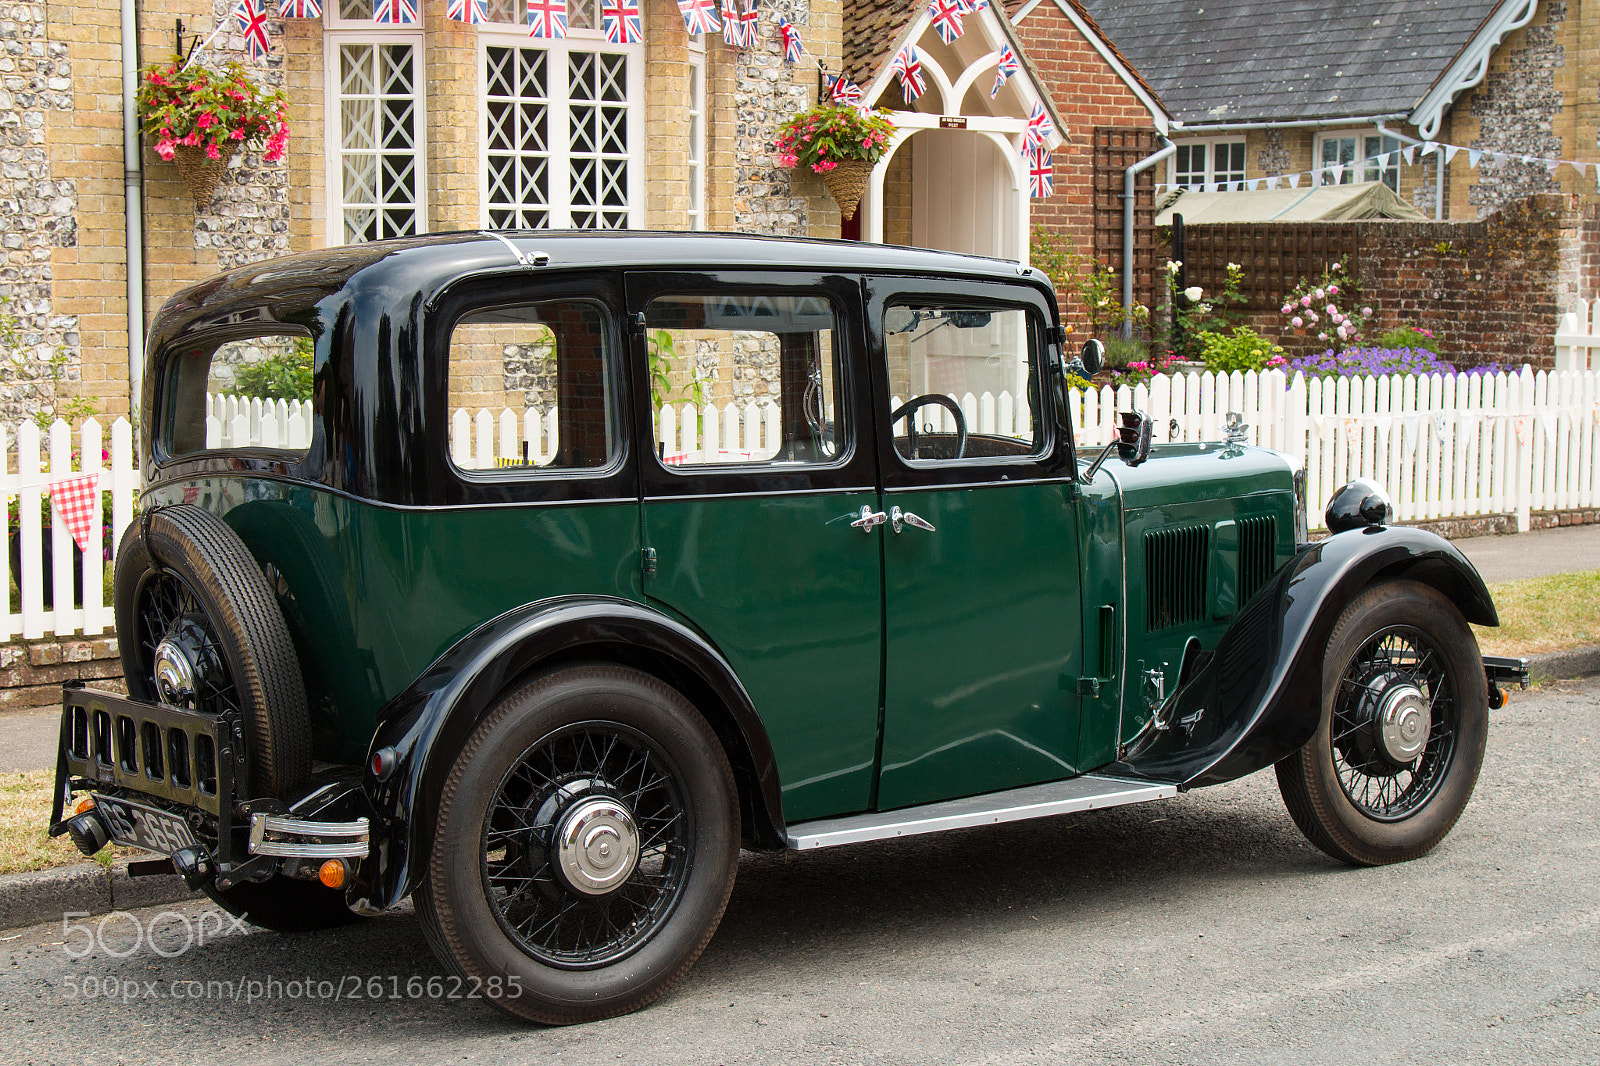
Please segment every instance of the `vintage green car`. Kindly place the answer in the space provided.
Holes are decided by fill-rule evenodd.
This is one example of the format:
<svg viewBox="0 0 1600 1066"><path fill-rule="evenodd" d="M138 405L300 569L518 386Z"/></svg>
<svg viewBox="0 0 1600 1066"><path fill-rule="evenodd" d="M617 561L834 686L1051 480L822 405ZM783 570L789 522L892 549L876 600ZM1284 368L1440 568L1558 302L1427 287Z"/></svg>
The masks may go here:
<svg viewBox="0 0 1600 1066"><path fill-rule="evenodd" d="M446 966L508 1012L548 1024L603 1018L649 1004L687 971L713 935L731 891L741 847L809 849L1148 801L1275 766L1290 815L1319 848L1354 864L1420 857L1450 830L1470 797L1485 749L1488 707L1519 665L1481 659L1468 623L1496 624L1495 607L1474 569L1442 538L1390 524L1382 492L1354 482L1329 507L1330 538L1309 544L1296 462L1240 440L1152 446L1149 419L1129 411L1105 453L1079 454L1071 425L1070 359L1051 284L1014 263L871 245L712 235L500 232L441 235L307 253L234 270L178 293L153 322L142 402L143 509L116 558L115 616L130 696L71 686L65 691L54 827L91 854L114 839L161 855L135 872L174 869L228 910L275 930L334 925L414 898L425 935ZM314 394L292 432L221 425L217 400L242 364L312 350Z"/></svg>

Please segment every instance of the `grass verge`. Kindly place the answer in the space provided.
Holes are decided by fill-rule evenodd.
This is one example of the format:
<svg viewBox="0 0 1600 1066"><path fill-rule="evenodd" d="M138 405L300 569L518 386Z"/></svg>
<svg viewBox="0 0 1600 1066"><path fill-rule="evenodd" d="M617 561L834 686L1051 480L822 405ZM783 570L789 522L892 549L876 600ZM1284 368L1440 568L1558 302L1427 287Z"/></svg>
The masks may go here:
<svg viewBox="0 0 1600 1066"><path fill-rule="evenodd" d="M1497 583L1489 586L1502 624L1496 628L1473 626L1483 654L1523 656L1600 644L1600 570Z"/></svg>
<svg viewBox="0 0 1600 1066"><path fill-rule="evenodd" d="M52 788L54 784L54 770L38 770L18 773L0 774L0 874L20 873L86 861L66 835L52 839L48 834ZM131 849L112 847L102 850L95 858L105 864L134 853Z"/></svg>

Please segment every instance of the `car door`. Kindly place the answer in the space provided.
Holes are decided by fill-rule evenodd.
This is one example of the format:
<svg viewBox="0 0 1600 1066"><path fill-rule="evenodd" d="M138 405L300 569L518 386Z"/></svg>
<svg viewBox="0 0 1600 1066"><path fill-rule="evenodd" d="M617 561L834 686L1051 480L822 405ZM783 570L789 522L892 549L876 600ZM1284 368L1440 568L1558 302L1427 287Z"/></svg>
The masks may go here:
<svg viewBox="0 0 1600 1066"><path fill-rule="evenodd" d="M766 726L778 765L785 817L790 823L866 809L871 801L878 726L882 638L881 547L871 520L879 508L870 425L869 387L864 380L859 282L849 278L782 271L629 273L625 288L635 323L634 362L639 395L635 414L647 442L640 455L646 600L703 632L736 671Z"/></svg>
<svg viewBox="0 0 1600 1066"><path fill-rule="evenodd" d="M1050 389L1040 389L1047 365L1060 356L1049 343L1055 318L1044 294L1024 284L931 283L879 279L867 287L869 331L884 495L885 708L877 807L888 809L1064 778L1076 773L1082 645L1077 501L1068 432L1058 426Z"/></svg>

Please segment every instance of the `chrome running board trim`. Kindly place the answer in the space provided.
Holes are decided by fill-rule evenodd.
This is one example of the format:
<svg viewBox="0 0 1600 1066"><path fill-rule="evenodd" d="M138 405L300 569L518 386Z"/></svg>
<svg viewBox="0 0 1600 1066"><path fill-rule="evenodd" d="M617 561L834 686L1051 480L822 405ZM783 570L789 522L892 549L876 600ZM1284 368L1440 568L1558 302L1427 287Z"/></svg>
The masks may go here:
<svg viewBox="0 0 1600 1066"><path fill-rule="evenodd" d="M365 858L369 853L369 821L364 816L351 822L318 822L256 813L251 819L248 853L267 856L328 859L335 858ZM266 838L267 832L279 837L301 838L287 840Z"/></svg>
<svg viewBox="0 0 1600 1066"><path fill-rule="evenodd" d="M790 849L805 850L1038 818L1176 797L1176 786L1100 775L1086 775L1072 779L887 812L873 812L801 823L788 827L787 842Z"/></svg>

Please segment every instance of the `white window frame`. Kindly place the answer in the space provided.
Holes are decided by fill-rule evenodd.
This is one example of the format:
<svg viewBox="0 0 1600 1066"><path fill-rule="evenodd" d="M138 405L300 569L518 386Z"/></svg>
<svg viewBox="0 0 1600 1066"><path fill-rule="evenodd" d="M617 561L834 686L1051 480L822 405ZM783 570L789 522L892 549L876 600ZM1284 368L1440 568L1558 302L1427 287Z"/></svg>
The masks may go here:
<svg viewBox="0 0 1600 1066"><path fill-rule="evenodd" d="M340 63L341 45L375 45L410 44L414 51L416 74L414 88L417 235L429 232L428 204L426 74L423 34L419 23L415 29L387 30L375 28L371 21L339 18L335 12L338 0L329 0L324 14L324 132L326 240L329 246L345 245L342 158L342 114L340 105L342 82Z"/></svg>
<svg viewBox="0 0 1600 1066"><path fill-rule="evenodd" d="M706 172L707 68L703 34L690 38L688 57L690 93L689 112L689 136L687 168L689 208L687 229L701 232L707 228L706 207Z"/></svg>
<svg viewBox="0 0 1600 1066"><path fill-rule="evenodd" d="M558 114L564 129L548 133L551 147L570 145L568 120L570 100L567 90L569 58L572 52L602 52L626 55L628 63L626 82L628 161L626 229L645 228L644 179L644 44L617 45L607 42L602 29L570 29L566 39L529 38L526 26L495 24L480 27L476 57L476 77L480 152L479 183L480 226L490 228L489 179L489 149L487 133L487 51L490 47L537 48L547 52L548 100L552 117ZM549 229L571 228L570 161L565 151L551 151L549 185L552 194L547 223ZM558 201L554 194L561 189L564 199Z"/></svg>
<svg viewBox="0 0 1600 1066"><path fill-rule="evenodd" d="M1318 135L1313 146L1313 171L1318 175L1317 182L1320 186L1336 184L1324 168L1329 165L1323 161L1324 145L1333 141L1353 140L1357 147L1352 151L1356 156L1346 167L1337 184L1349 184L1357 182L1382 181L1394 191L1398 192L1400 165L1399 159L1386 166L1379 166L1378 158L1386 154L1384 143L1393 142L1387 153L1397 152L1404 147L1404 142L1393 133L1386 134L1373 127L1362 129L1333 131ZM1376 141L1376 152L1372 152L1372 141ZM1354 172L1359 169L1359 180Z"/></svg>
<svg viewBox="0 0 1600 1066"><path fill-rule="evenodd" d="M1180 147L1204 148L1204 174L1201 181L1189 183L1185 186L1192 190L1200 186L1211 185L1221 181L1245 181L1248 169L1248 158L1246 154L1243 167L1237 171L1229 171L1228 178L1219 177L1215 164L1216 149L1218 145L1237 145L1247 152L1245 139L1234 136L1211 137L1213 138L1187 139L1178 142ZM1178 186L1182 184L1178 178L1177 160L1175 153L1168 163L1168 185Z"/></svg>

